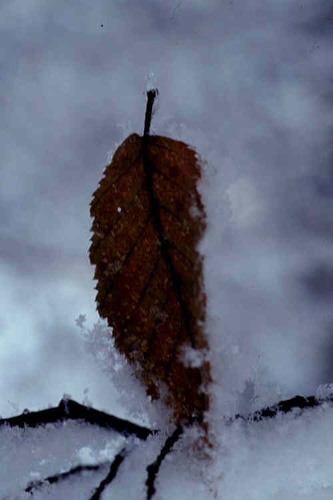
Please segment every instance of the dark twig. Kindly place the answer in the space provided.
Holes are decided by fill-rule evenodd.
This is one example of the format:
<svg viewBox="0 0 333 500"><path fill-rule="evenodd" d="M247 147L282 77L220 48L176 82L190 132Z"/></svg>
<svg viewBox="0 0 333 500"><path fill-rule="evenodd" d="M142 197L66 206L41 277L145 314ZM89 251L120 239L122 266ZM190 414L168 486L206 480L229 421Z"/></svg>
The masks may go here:
<svg viewBox="0 0 333 500"><path fill-rule="evenodd" d="M150 129L152 114L153 104L155 99L158 94L158 89L152 89L148 91L147 92L147 103L145 117L144 132L144 136L150 135L149 134Z"/></svg>
<svg viewBox="0 0 333 500"><path fill-rule="evenodd" d="M172 434L172 435L167 438L164 445L161 450L160 454L158 456L155 461L146 468L148 474L146 482L147 490L147 500L149 500L152 498L156 491L155 485L155 481L161 465L167 454L169 454L173 446L183 433L183 429L182 426L178 426Z"/></svg>
<svg viewBox="0 0 333 500"><path fill-rule="evenodd" d="M243 416L238 414L233 418L237 419L241 418L241 419L253 421L260 421L264 418L274 417L279 413L287 413L291 411L296 408L303 409L308 408L312 408L320 406L323 402L323 400L318 400L313 396L307 397L299 396L299 395L287 400L281 401L275 405L264 409L259 410L254 413L247 416ZM333 398L328 398L324 401L333 401Z"/></svg>
<svg viewBox="0 0 333 500"><path fill-rule="evenodd" d="M26 427L24 426L35 427L49 423L53 423L62 422L66 420L82 420L87 423L116 431L126 437L132 435L144 440L151 434L156 432L128 421L89 407L80 404L70 399L62 399L57 407L35 412L25 412L21 415L0 420L0 426L6 424L12 426Z"/></svg>
<svg viewBox="0 0 333 500"><path fill-rule="evenodd" d="M0 426L5 425L23 427L36 427L50 423L61 423L68 420L81 420L86 423L115 431L125 436L134 435L140 439L145 440L150 435L157 434L159 430L152 430L98 410L82 405L71 399L66 400L64 399L60 401L59 406L34 412L25 412L18 416L8 418L0 419ZM287 400L281 401L275 405L259 410L252 414L246 416L238 414L233 419L241 418L247 420L256 421L268 417L274 417L279 412L286 413L296 408L304 409L318 407L324 402L333 402L333 397L328 397L323 400L316 399L314 396L304 397L299 395Z"/></svg>
<svg viewBox="0 0 333 500"><path fill-rule="evenodd" d="M123 448L116 456L113 461L110 467L109 473L106 477L100 484L93 495L91 496L90 500L99 500L101 495L103 492L106 486L112 482L112 481L116 476L118 470L121 464L129 452L126 448Z"/></svg>
<svg viewBox="0 0 333 500"><path fill-rule="evenodd" d="M86 471L97 471L107 466L107 463L101 463L103 464L91 465L83 465L77 466L65 472L53 475L48 477L43 480L31 481L25 489L25 492L32 493L33 490L39 489L44 486L48 484L54 484L71 477L76 474L80 474Z"/></svg>

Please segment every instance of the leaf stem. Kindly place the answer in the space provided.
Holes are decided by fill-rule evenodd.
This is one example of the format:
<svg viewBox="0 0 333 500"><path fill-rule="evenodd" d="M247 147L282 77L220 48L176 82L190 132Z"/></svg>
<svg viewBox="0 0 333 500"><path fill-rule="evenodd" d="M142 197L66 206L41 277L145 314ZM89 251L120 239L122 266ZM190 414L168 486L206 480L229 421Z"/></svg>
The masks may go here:
<svg viewBox="0 0 333 500"><path fill-rule="evenodd" d="M154 101L159 92L158 93L158 89L152 89L148 91L147 92L147 103L145 117L144 132L144 136L148 136L149 134L152 115L152 110Z"/></svg>

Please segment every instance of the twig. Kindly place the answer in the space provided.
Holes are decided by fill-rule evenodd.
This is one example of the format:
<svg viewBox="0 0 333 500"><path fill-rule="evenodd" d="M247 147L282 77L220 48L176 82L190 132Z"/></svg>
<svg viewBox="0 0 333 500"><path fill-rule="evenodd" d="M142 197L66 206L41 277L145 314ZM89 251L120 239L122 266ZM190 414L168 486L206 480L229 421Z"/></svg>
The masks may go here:
<svg viewBox="0 0 333 500"><path fill-rule="evenodd" d="M298 395L288 400L281 401L275 405L267 408L263 409L257 411L252 414L245 416L239 414L235 415L234 419L241 419L253 421L260 421L264 418L268 418L276 416L279 412L283 413L287 413L291 411L296 408L304 409L307 408L312 408L320 406L324 401L324 400L317 400L314 396L306 397L300 396ZM326 401L332 401L333 397L325 399Z"/></svg>
<svg viewBox="0 0 333 500"><path fill-rule="evenodd" d="M172 434L172 435L167 438L162 448L160 453L154 462L146 468L148 474L146 482L147 490L147 500L150 500L156 492L155 483L156 478L158 474L160 467L163 461L167 455L171 450L173 446L183 433L183 429L182 426L178 426Z"/></svg>
<svg viewBox="0 0 333 500"><path fill-rule="evenodd" d="M157 432L152 430L106 413L80 404L70 399L62 399L57 407L35 412L25 412L21 415L0 420L0 426L6 424L12 426L27 427L35 427L49 423L53 423L62 422L66 420L82 420L87 423L116 431L122 435L126 436L134 435L140 439L145 440L148 436Z"/></svg>
<svg viewBox="0 0 333 500"><path fill-rule="evenodd" d="M25 492L31 493L35 490L47 485L48 484L52 484L57 483L70 477L76 474L80 474L86 471L96 471L106 467L109 463L101 463L103 464L91 465L80 465L73 468L68 471L50 476L42 480L31 481L25 489Z"/></svg>
<svg viewBox="0 0 333 500"><path fill-rule="evenodd" d="M106 486L112 482L112 481L116 476L118 470L121 464L129 452L126 448L123 448L116 456L113 461L110 467L109 473L106 477L100 484L93 495L91 496L90 500L99 500L101 495L103 492Z"/></svg>
<svg viewBox="0 0 333 500"><path fill-rule="evenodd" d="M0 426L5 425L23 427L36 427L50 423L61 423L67 420L81 420L89 424L94 425L115 431L126 437L132 435L144 440L150 435L156 434L160 431L150 429L95 409L82 405L71 399L66 400L62 399L58 405L60 406L34 412L25 412L21 415L8 418L0 419ZM296 408L304 409L317 407L326 402L333 402L333 396L318 400L314 396L304 397L298 395L288 400L283 400L275 405L257 411L252 414L244 415L237 414L233 419L237 419L241 418L246 420L257 421L269 417L274 417L279 412L286 413Z"/></svg>

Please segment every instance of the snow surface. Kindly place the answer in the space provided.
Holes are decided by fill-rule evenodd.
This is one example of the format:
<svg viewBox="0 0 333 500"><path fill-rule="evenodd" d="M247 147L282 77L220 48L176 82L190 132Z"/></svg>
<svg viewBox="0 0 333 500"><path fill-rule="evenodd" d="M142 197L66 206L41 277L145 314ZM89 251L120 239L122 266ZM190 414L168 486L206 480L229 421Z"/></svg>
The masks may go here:
<svg viewBox="0 0 333 500"><path fill-rule="evenodd" d="M210 458L203 458L195 447L197 437L196 428L188 429L162 464L156 483L157 492L155 498L159 500L204 500L210 498L233 500L277 500L282 497L288 499L331 500L333 492L333 477L331 472L333 465L333 404L325 403L320 407L302 412L298 410L259 422L231 421L220 419L218 427L218 446L210 454ZM74 498L79 499L89 498L108 472L109 463L124 446L128 446L129 454L121 465L115 478L102 495L103 500L111 499L144 500L146 493L146 467L156 459L166 437L165 433L149 437L146 442L124 438L111 431L102 430L96 427L74 422L68 422L62 425L49 424L44 427L35 429L4 428L0 429L0 499L32 498L24 490L31 481L44 478L79 465L106 464L100 471L88 471L50 485L44 485L34 491L33 498L44 499Z"/></svg>
<svg viewBox="0 0 333 500"><path fill-rule="evenodd" d="M41 499L46 498L54 499L67 498L79 499L88 498L92 488L96 488L108 471L109 464L123 447L125 443L125 438L119 434L101 429L95 426L86 425L76 422L68 421L62 424L49 424L36 428L24 428L4 426L0 430L0 454L1 458L0 479L0 499L31 498L30 493L24 491L32 481L42 480L50 476L68 471L72 468L81 465L105 464L101 471L88 471L80 476L74 476L69 479L61 481L53 486L44 485L33 490L33 498Z"/></svg>

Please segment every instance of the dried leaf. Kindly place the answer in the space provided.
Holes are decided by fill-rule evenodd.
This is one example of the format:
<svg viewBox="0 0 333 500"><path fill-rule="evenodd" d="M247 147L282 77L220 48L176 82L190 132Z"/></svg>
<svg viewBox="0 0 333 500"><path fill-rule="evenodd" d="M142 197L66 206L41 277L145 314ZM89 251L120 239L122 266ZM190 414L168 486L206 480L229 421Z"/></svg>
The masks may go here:
<svg viewBox="0 0 333 500"><path fill-rule="evenodd" d="M207 386L210 380L209 367L204 355L208 347L203 328L205 317L205 299L202 282L202 262L196 248L205 227L205 216L203 206L196 186L200 175L200 168L193 150L184 143L160 136L142 136L133 133L120 145L106 169L91 203L91 214L94 219L92 229L93 233L90 255L91 263L96 265L95 278L97 282L97 307L100 314L112 326L116 346L136 368L137 374L146 385L148 394L154 399L161 397L173 411L176 422L190 421L195 417L200 421L208 407Z"/></svg>

